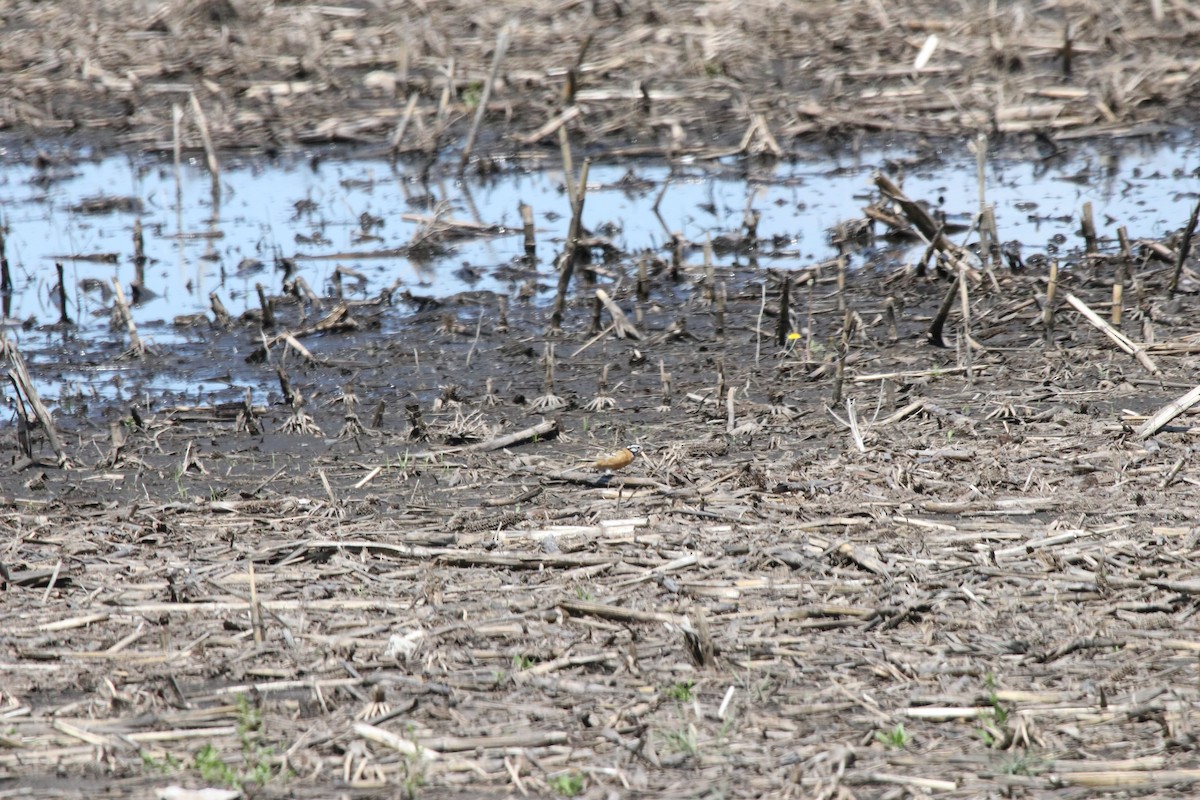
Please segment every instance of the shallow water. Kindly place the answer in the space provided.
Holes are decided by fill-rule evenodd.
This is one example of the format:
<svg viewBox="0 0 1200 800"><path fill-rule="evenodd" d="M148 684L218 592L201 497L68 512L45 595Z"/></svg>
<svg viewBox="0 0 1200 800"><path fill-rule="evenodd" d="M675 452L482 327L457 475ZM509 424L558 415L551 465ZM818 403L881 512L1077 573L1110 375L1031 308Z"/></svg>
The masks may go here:
<svg viewBox="0 0 1200 800"><path fill-rule="evenodd" d="M143 338L164 347L199 334L172 324L176 316L207 312L214 291L233 316L257 304L256 283L278 293L283 273L275 267L277 255L295 258L301 277L322 294L339 264L365 274L365 286L342 281L349 296L371 297L397 280L417 294L442 296L466 289L512 290L496 269L519 261L524 253L518 204L527 202L535 212L541 268L546 273L564 238L570 215L561 170L508 167L494 176L419 181L417 166L375 160L297 159L272 163L226 163L221 174L219 204L214 205L210 178L201 160L188 160L177 175L169 159L116 157L39 169L31 165L10 166L3 174L0 193L15 288L8 310L9 321L35 324L10 328L25 349L61 341L62 333L45 328L59 319L54 261L65 263L69 316L80 326L76 342L122 341L109 324L110 299L81 287L88 278L110 285L115 276L127 290L133 277L132 232L135 219L142 219L147 257L146 286L155 294L133 309ZM776 255L757 259L763 267L801 268L837 255L828 235L838 223L859 217L872 194L871 173L893 162L905 163L903 185L909 196L939 205L954 220L968 223L979 202L974 159L964 147L916 162L911 151L880 146L852 156L755 166L752 171L723 163L592 165L585 207L584 225L608 236L626 253L647 249L666 255L672 231L700 244L706 237L739 232L746 208L760 211L759 236L775 240ZM1133 142L1113 151L1112 144L1076 146L1064 160L992 158L987 175L987 200L995 205L1001 239L1020 241L1025 256L1050 249L1064 256L1079 245L1078 220L1083 203L1092 201L1098 232L1112 242L1118 225L1126 225L1132 238L1157 237L1184 225L1196 198L1197 145ZM430 216L437 207L449 218L498 227L499 233L451 241L447 253L422 261L377 253L410 244L421 224L402 215ZM80 205L100 195L134 198L141 209L87 214ZM38 376L50 396L104 377L90 373ZM891 267L918 251L891 252L871 266ZM671 177L657 215L652 210L666 178ZM110 261L80 260L104 254ZM379 221L364 228L365 214Z"/></svg>

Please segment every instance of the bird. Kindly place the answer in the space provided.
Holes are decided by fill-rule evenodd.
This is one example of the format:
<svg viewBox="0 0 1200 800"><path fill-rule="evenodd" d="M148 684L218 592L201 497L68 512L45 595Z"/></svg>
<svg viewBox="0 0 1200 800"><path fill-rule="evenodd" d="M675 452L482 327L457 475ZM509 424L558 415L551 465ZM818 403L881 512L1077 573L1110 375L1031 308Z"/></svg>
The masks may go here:
<svg viewBox="0 0 1200 800"><path fill-rule="evenodd" d="M591 463L591 467L606 473L611 473L629 466L643 450L642 446L637 444L630 444L614 452L602 456Z"/></svg>

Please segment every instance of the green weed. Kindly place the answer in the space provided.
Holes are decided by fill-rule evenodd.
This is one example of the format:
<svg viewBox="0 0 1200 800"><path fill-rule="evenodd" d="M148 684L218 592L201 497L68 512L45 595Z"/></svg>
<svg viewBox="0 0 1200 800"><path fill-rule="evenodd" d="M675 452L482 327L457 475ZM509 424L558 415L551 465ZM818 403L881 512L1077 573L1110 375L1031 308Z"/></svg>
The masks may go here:
<svg viewBox="0 0 1200 800"><path fill-rule="evenodd" d="M147 771L156 772L164 774L178 770L183 765L181 761L170 753L166 753L162 759L156 759L147 752L143 751L141 755L143 766Z"/></svg>
<svg viewBox="0 0 1200 800"><path fill-rule="evenodd" d="M666 696L682 703L691 702L694 696L694 681L686 680L677 682L666 688L664 692Z"/></svg>
<svg viewBox="0 0 1200 800"><path fill-rule="evenodd" d="M273 749L263 746L261 739L262 713L246 696L242 695L237 698L238 713L235 727L242 753L241 768L236 770L223 760L219 751L210 743L204 745L194 756L192 766L206 782L241 789L245 784L252 783L263 785L276 777L287 777L282 773L274 774L271 762L274 755Z"/></svg>
<svg viewBox="0 0 1200 800"><path fill-rule="evenodd" d="M987 697L990 708L980 715L981 727L977 729L981 740L989 748L1007 747L1012 738L1007 729L1010 716L1009 710L1000 702L996 690L998 682L993 674L989 672L985 678L985 686L988 690Z"/></svg>
<svg viewBox="0 0 1200 800"><path fill-rule="evenodd" d="M571 771L571 772L559 774L552 777L549 782L550 788L556 793L565 797L574 797L583 793L585 786L585 779L582 773Z"/></svg>
<svg viewBox="0 0 1200 800"><path fill-rule="evenodd" d="M1042 758L1025 752L1013 754L1002 762L1000 771L1004 774L1026 776L1035 776L1043 774L1047 770L1047 766Z"/></svg>
<svg viewBox="0 0 1200 800"><path fill-rule="evenodd" d="M898 723L894 728L889 731L877 731L875 735L876 740L886 747L894 749L902 749L908 745L912 740L911 736L905 729L902 723Z"/></svg>
<svg viewBox="0 0 1200 800"><path fill-rule="evenodd" d="M475 109L479 104L482 98L483 88L482 82L478 81L473 81L462 89L462 99L465 105L470 109Z"/></svg>
<svg viewBox="0 0 1200 800"><path fill-rule="evenodd" d="M239 785L235 771L222 759L219 753L213 745L210 743L205 745L196 753L193 763L193 768L198 771L202 779L207 783L234 787Z"/></svg>

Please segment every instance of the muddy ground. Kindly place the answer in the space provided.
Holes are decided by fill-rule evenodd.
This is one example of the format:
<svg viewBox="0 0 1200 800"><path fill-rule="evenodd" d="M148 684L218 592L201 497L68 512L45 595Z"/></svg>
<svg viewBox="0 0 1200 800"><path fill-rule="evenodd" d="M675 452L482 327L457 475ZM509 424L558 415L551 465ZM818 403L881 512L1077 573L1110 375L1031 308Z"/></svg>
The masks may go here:
<svg viewBox="0 0 1200 800"><path fill-rule="evenodd" d="M1073 241L1055 280L1045 260L1006 261L956 252L902 265L853 223L838 233L844 248L879 246L879 267L846 274L835 261L788 274L761 270L755 258L784 243L758 241L745 230L707 256L697 243L653 255L614 251L601 237L584 242L560 331L527 292L422 299L399 287L372 286L368 302L271 292L276 319L195 320L191 346L130 355L128 339L106 348L62 331L62 362L132 365L123 399L51 407L59 445L35 429L29 458L13 423L2 441L5 591L0 598L0 792L13 797L148 797L168 787L223 787L250 797L621 797L1190 796L1200 775L1195 707L1198 690L1196 466L1187 414L1142 435L1148 416L1196 386L1195 279L1188 260L1172 288L1183 236L1090 253ZM667 67L654 86L679 92L678 126L698 149L740 144L758 106L765 122L743 149L760 154L822 119L796 103L861 109L861 91L907 89L950 99L957 115L994 102L966 88L1018 81L1034 97L1041 75L1069 108L1039 119L1037 142L1162 124L1186 103L1195 80L1182 54L1197 24L1186 6L1166 3L1162 23L1130 4L1018 7L1000 20L973 6L845 4L826 16L793 6L701 4L639 8L616 2L524 13L495 103L512 105L485 130L493 151L543 147L512 138L547 121L517 112L555 107L565 72L595 23L579 93L600 80L635 96L570 122L571 142L619 157L638 137L638 65ZM63 24L72 4L13 4L4 12L26 87L5 87L11 132L58 159L78 145L170 146L169 83L197 91L219 146L290 147L329 120L386 119L355 134L387 147L411 88L426 119L414 146L440 155L437 114L460 141L469 110L459 82L439 110L437 65L454 54L456 81L481 80L505 6L438 9L410 24L372 5L210 3L188 8L115 2L90 24ZM230 383L213 404L138 403L138 376L164 372ZM407 78L388 105L349 78L397 61L396 41L408 41ZM923 77L902 69L935 29L959 66ZM284 79L329 85L273 99L258 123L243 116L257 84ZM1125 352L1082 309L1111 320L1113 277L1122 275ZM587 462L630 442L646 449L628 469L608 477ZM1074 98L1067 89L1103 74L1128 102ZM514 282L555 284L554 253L538 253ZM947 113L915 103L898 118L944 130ZM595 311L597 287L609 294L634 328L619 338L610 310ZM802 62L826 77L793 95ZM945 298L953 302L943 336L929 334ZM1076 60L1064 77L1061 42L1068 27ZM271 403L243 402L244 387L269 387ZM996 56L1017 40L1031 47L1016 62ZM861 119L827 126L848 133L877 126ZM737 47L737 59L717 60L705 45Z"/></svg>

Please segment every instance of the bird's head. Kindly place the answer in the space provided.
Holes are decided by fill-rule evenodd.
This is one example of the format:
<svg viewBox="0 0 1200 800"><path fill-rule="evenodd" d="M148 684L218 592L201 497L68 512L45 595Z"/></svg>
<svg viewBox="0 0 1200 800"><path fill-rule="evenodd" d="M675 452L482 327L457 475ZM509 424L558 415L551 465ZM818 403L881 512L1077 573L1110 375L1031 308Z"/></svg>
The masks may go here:
<svg viewBox="0 0 1200 800"><path fill-rule="evenodd" d="M627 450L635 456L639 455L642 452L643 448L640 444L631 444L626 447Z"/></svg>

